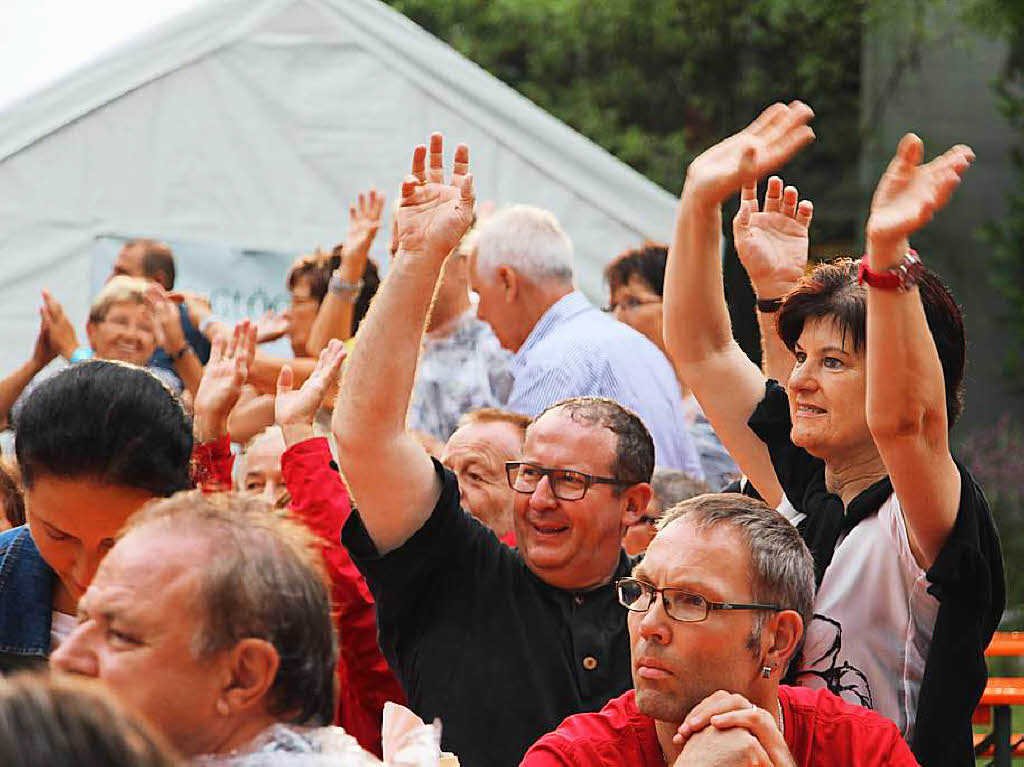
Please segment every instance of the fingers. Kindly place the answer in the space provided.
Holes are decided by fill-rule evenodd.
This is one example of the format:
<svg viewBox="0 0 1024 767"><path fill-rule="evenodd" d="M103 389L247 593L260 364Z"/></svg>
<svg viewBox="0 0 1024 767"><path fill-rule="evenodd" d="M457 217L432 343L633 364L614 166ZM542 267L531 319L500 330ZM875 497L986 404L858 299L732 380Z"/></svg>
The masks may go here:
<svg viewBox="0 0 1024 767"><path fill-rule="evenodd" d="M809 228L813 215L813 203L809 200L802 200L797 207L795 218L804 228Z"/></svg>
<svg viewBox="0 0 1024 767"><path fill-rule="evenodd" d="M409 202L415 190L422 182L414 175L406 175L403 180L401 190L401 194L403 199L402 204L411 204Z"/></svg>
<svg viewBox="0 0 1024 767"><path fill-rule="evenodd" d="M254 361L257 343L257 336L258 332L255 325L245 321L243 324L242 337L243 345L240 356L243 358L244 366L243 374L247 377L248 372L252 367Z"/></svg>
<svg viewBox="0 0 1024 767"><path fill-rule="evenodd" d="M470 173L465 176L461 181L460 185L461 197L462 201L472 207L475 196L473 185L473 175Z"/></svg>
<svg viewBox="0 0 1024 767"><path fill-rule="evenodd" d="M768 180L763 210L766 213L775 213L780 211L782 205L783 187L783 182L781 178L777 176L773 176Z"/></svg>
<svg viewBox="0 0 1024 767"><path fill-rule="evenodd" d="M753 213L757 211L757 183L756 179L744 184L741 188L741 203L747 203L752 202L754 207Z"/></svg>
<svg viewBox="0 0 1024 767"><path fill-rule="evenodd" d="M432 183L444 183L443 164L443 137L441 133L436 132L431 134L430 141L429 164L429 171L427 175L428 181Z"/></svg>
<svg viewBox="0 0 1024 767"><path fill-rule="evenodd" d="M706 727L713 716L736 710L750 709L753 705L744 696L719 690L706 698L692 709L678 729L673 741L678 744L683 742L689 735Z"/></svg>
<svg viewBox="0 0 1024 767"><path fill-rule="evenodd" d="M915 133L907 133L901 139L898 145L896 156L904 162L913 165L919 165L923 161L924 151L923 141Z"/></svg>
<svg viewBox="0 0 1024 767"><path fill-rule="evenodd" d="M412 174L419 183L426 183L425 160L426 162L427 147L423 145L417 145L414 150L412 166ZM404 182L403 184L403 195L404 193Z"/></svg>
<svg viewBox="0 0 1024 767"><path fill-rule="evenodd" d="M734 239L739 240L739 232L748 228L749 226L752 213L758 212L756 208L757 204L756 200L742 200L737 213L733 220Z"/></svg>
<svg viewBox="0 0 1024 767"><path fill-rule="evenodd" d="M453 185L459 186L458 179L465 176L469 173L469 149L467 145L460 143L456 147L453 165L453 174L452 181Z"/></svg>
<svg viewBox="0 0 1024 767"><path fill-rule="evenodd" d="M221 361L223 357L225 348L225 339L223 334L218 333L214 338L211 344L211 351L207 366L208 367L212 366Z"/></svg>
<svg viewBox="0 0 1024 767"><path fill-rule="evenodd" d="M755 707L747 709L733 711L711 717L709 724L719 730L725 730L733 728L741 728L746 730L754 736L765 751L771 763L776 765L787 764L782 758L789 753L785 742L784 733L780 732L775 715L764 709Z"/></svg>
<svg viewBox="0 0 1024 767"><path fill-rule="evenodd" d="M230 359L236 358L235 357L238 346L243 323L238 323L235 326L231 337L226 346L224 353L224 357Z"/></svg>
<svg viewBox="0 0 1024 767"><path fill-rule="evenodd" d="M277 379L276 390L278 396L288 393L293 389L294 381L294 375L290 366L284 365L281 369Z"/></svg>
<svg viewBox="0 0 1024 767"><path fill-rule="evenodd" d="M795 218L798 200L798 192L795 186L787 186L784 191L782 197L782 205L781 212L789 218Z"/></svg>
<svg viewBox="0 0 1024 767"><path fill-rule="evenodd" d="M759 134L775 123L783 115L788 108L780 102L776 102L768 107L750 124L749 129L751 132Z"/></svg>

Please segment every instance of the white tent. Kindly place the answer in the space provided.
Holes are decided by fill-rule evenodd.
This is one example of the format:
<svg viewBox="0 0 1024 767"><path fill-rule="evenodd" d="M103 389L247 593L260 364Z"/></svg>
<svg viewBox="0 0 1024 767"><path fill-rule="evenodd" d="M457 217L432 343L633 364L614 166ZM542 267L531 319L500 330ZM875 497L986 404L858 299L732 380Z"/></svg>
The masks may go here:
<svg viewBox="0 0 1024 767"><path fill-rule="evenodd" d="M212 0L47 88L0 111L0 334L0 373L5 374L28 357L34 337L40 288L50 289L64 304L69 316L84 321L91 296L105 276L122 239L146 235L170 241L179 258L179 287L215 293L218 312L238 317L284 300L283 276L291 257L344 238L348 205L358 191L374 186L391 194L408 166L412 147L435 129L470 145L479 200L533 203L554 211L575 242L578 284L596 301L602 300L601 268L613 254L646 238L665 239L671 226L675 200L665 192L377 0ZM383 260L385 232L374 248L378 262Z"/></svg>

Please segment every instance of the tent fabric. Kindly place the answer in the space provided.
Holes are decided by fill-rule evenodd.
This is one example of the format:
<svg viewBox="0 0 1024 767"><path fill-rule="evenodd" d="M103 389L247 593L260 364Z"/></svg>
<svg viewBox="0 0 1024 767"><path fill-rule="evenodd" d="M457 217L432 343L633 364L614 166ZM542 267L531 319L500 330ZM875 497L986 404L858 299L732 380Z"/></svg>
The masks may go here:
<svg viewBox="0 0 1024 767"><path fill-rule="evenodd" d="M646 239L666 239L673 220L673 197L384 4L374 0L211 0L33 95L0 111L0 318L0 374L12 370L30 354L38 317L39 289L47 288L63 302L70 317L84 319L91 295L108 269L112 251L95 244L137 235L210 246L211 254L230 249L278 254L279 272L270 288L279 293L290 257L344 238L348 206L358 192L374 186L392 197L408 165L412 147L435 130L469 145L478 198L498 203L527 202L554 211L574 242L578 285L596 301L602 300L602 266L617 253ZM180 270L181 287L210 291L219 286L194 260ZM386 231L375 246L374 257L383 262Z"/></svg>

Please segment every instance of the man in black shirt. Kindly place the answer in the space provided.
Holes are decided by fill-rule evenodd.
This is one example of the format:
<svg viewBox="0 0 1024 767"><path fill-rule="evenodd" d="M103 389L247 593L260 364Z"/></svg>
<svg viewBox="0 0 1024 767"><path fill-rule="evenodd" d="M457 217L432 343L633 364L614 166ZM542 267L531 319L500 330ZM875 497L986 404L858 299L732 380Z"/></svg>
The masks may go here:
<svg viewBox="0 0 1024 767"><path fill-rule="evenodd" d="M654 458L653 441L639 418L610 400L583 397L560 403L541 414L527 430L521 461L508 464L508 479L516 494L514 522L519 552L504 547L489 530L460 509L457 481L406 432L405 419L425 319L441 265L469 227L473 214L472 177L468 175L468 148L458 146L451 184L443 183L441 135L431 136L429 170L426 147L416 147L412 175L405 178L398 216L399 253L364 322L348 363L332 424L339 445L340 463L359 511L351 516L341 538L375 594L383 651L402 682L414 710L423 718L442 720L444 749L455 752L465 767L517 764L528 747L570 714L596 710L631 686L626 612L618 605L611 580L628 574L631 564L620 547L623 534L647 509ZM502 288L512 292L537 289L509 272Z"/></svg>

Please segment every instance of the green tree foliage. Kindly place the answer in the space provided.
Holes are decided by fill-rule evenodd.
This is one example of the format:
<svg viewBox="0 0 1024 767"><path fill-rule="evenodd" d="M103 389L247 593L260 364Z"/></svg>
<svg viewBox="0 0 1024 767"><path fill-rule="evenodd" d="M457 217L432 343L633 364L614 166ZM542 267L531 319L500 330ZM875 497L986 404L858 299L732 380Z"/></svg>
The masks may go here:
<svg viewBox="0 0 1024 767"><path fill-rule="evenodd" d="M387 0L391 5L539 105L670 191L680 191L685 166L699 150L741 127L771 100L804 99L816 109L815 128L821 138L810 151L802 154L788 173L814 196L822 215L816 219L817 241L855 241L859 216L856 168L859 148L861 30L866 0L822 0L816 3L770 0Z"/></svg>

